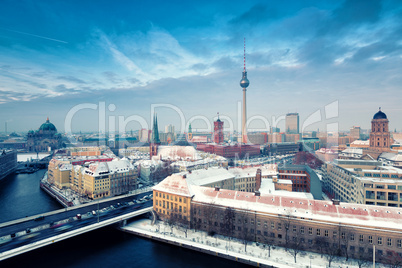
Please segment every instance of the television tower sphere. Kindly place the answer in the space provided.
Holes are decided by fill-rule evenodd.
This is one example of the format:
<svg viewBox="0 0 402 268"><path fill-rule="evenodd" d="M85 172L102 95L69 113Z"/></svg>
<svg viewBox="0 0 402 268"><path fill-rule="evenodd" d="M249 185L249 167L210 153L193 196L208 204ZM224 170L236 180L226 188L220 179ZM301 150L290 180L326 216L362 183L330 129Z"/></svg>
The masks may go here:
<svg viewBox="0 0 402 268"><path fill-rule="evenodd" d="M240 86L243 88L247 88L249 85L249 80L247 78L247 72L245 71L243 71L243 75L241 80L240 82Z"/></svg>

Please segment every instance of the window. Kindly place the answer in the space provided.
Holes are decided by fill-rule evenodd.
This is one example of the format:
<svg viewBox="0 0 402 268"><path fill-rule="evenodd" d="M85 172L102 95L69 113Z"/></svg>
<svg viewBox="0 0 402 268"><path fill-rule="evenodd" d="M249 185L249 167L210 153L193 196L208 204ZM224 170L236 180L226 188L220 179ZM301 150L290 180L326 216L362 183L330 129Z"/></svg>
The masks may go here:
<svg viewBox="0 0 402 268"><path fill-rule="evenodd" d="M346 238L346 236L345 232L342 232L341 234L341 238L344 239Z"/></svg>
<svg viewBox="0 0 402 268"><path fill-rule="evenodd" d="M317 229L316 232L317 236L320 236L321 234L321 233L320 229Z"/></svg>
<svg viewBox="0 0 402 268"><path fill-rule="evenodd" d="M378 245L382 245L382 237L378 237L377 245L378 243Z"/></svg>
<svg viewBox="0 0 402 268"><path fill-rule="evenodd" d="M304 227L305 226L301 226L300 229L300 233L303 234L304 234L304 230L305 232Z"/></svg>
<svg viewBox="0 0 402 268"><path fill-rule="evenodd" d="M364 236L363 235L359 235L359 242L363 242L364 240Z"/></svg>
<svg viewBox="0 0 402 268"><path fill-rule="evenodd" d="M398 239L397 242L397 246L398 248L402 248L402 239Z"/></svg>
<svg viewBox="0 0 402 268"><path fill-rule="evenodd" d="M312 235L313 231L311 227L309 227L309 235Z"/></svg>
<svg viewBox="0 0 402 268"><path fill-rule="evenodd" d="M282 239L282 234L278 234L278 238L281 239Z"/></svg>
<svg viewBox="0 0 402 268"><path fill-rule="evenodd" d="M392 239L391 238L387 238L387 246L392 246Z"/></svg>
<svg viewBox="0 0 402 268"><path fill-rule="evenodd" d="M268 232L266 231L264 231L264 236L268 236Z"/></svg>
<svg viewBox="0 0 402 268"><path fill-rule="evenodd" d="M324 236L327 237L329 236L329 231L327 230L324 231Z"/></svg>
<svg viewBox="0 0 402 268"><path fill-rule="evenodd" d="M297 232L297 228L294 224L293 227L293 232Z"/></svg>
<svg viewBox="0 0 402 268"><path fill-rule="evenodd" d="M355 238L354 234L351 234L350 236L350 240L353 241L355 240Z"/></svg>
<svg viewBox="0 0 402 268"><path fill-rule="evenodd" d="M278 223L278 230L281 230L281 223Z"/></svg>
<svg viewBox="0 0 402 268"><path fill-rule="evenodd" d="M275 229L275 223L273 222L271 222L271 228L274 229Z"/></svg>
<svg viewBox="0 0 402 268"><path fill-rule="evenodd" d="M369 244L373 244L373 240L372 236L368 236L368 238Z"/></svg>
<svg viewBox="0 0 402 268"><path fill-rule="evenodd" d="M335 231L333 231L333 238L335 239L337 236L337 232Z"/></svg>
<svg viewBox="0 0 402 268"><path fill-rule="evenodd" d="M254 224L254 220L252 218L251 220L251 224Z"/></svg>
<svg viewBox="0 0 402 268"><path fill-rule="evenodd" d="M257 220L257 226L260 226L260 220Z"/></svg>
<svg viewBox="0 0 402 268"><path fill-rule="evenodd" d="M272 238L275 238L275 233L271 232L270 235Z"/></svg>

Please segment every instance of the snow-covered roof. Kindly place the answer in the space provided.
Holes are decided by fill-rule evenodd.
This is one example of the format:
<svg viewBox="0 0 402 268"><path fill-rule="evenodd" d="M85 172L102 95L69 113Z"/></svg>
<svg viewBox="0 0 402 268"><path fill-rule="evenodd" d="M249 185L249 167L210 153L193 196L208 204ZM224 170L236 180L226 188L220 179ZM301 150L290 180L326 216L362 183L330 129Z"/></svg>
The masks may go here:
<svg viewBox="0 0 402 268"><path fill-rule="evenodd" d="M187 180L190 184L195 185L207 185L213 183L222 181L234 178L234 175L224 168L213 167L211 168L205 169L195 170L190 173L185 173L187 178Z"/></svg>
<svg viewBox="0 0 402 268"><path fill-rule="evenodd" d="M158 155L157 156L159 160L162 156L162 159L183 160L196 160L200 159L194 147L190 146L160 146L158 151Z"/></svg>
<svg viewBox="0 0 402 268"><path fill-rule="evenodd" d="M127 160L116 160L118 161L104 162L99 162L91 164L90 164L89 168L85 168L85 173L86 173L92 176L98 176L117 173L128 172L134 169L133 165Z"/></svg>
<svg viewBox="0 0 402 268"><path fill-rule="evenodd" d="M369 146L369 140L363 140L365 141L361 140L356 140L352 142L351 145L367 146Z"/></svg>
<svg viewBox="0 0 402 268"><path fill-rule="evenodd" d="M261 175L264 176L270 176L277 175L278 173L278 165L276 164L267 164L265 165L252 167L240 168L241 167L233 168L229 169L229 173L230 171L234 176L239 177L255 177L256 175L257 169L261 169Z"/></svg>
<svg viewBox="0 0 402 268"><path fill-rule="evenodd" d="M179 194L181 195L190 197L191 196L190 192L186 178L183 178L183 176L178 174L173 174L165 179L161 182L155 186L154 185L153 190L159 191L172 194Z"/></svg>
<svg viewBox="0 0 402 268"><path fill-rule="evenodd" d="M391 161L398 162L402 161L402 152L395 153L389 152L386 152L382 153L379 157L379 158L386 159Z"/></svg>
<svg viewBox="0 0 402 268"><path fill-rule="evenodd" d="M333 205L331 201L313 200L295 197L273 195L257 196L253 193L221 189L218 191L212 188L199 186L191 186L191 190L194 195L193 201L241 209L251 209L263 213L268 213L284 215L290 215L294 217L330 222L337 224L359 225L374 228L389 228L402 230L402 226L400 223L402 220L402 208L387 207L347 203L340 203L340 205Z"/></svg>
<svg viewBox="0 0 402 268"><path fill-rule="evenodd" d="M348 148L344 150L343 149L342 153L351 154L358 154L362 155L363 153L363 149L357 148Z"/></svg>

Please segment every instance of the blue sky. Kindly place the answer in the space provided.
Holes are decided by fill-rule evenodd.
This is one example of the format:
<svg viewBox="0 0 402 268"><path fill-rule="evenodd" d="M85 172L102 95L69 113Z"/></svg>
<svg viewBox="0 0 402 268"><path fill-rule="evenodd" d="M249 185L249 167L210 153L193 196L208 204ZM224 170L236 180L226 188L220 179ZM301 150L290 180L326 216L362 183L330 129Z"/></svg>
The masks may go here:
<svg viewBox="0 0 402 268"><path fill-rule="evenodd" d="M248 117L259 116L266 118L272 124L272 119L290 112L298 112L302 122L317 110L324 112L326 105L338 101L337 117L311 125L310 129L324 130L328 123L339 122L339 129L346 130L355 124L368 129L373 115L380 105L390 121L390 128L402 131L401 113L402 55L402 5L400 1L373 1L369 0L339 1L59 1L48 0L22 1L2 0L0 13L0 131L4 131L4 122L8 121L8 130L25 131L38 128L48 117L62 133L70 110L80 104L111 105L116 109L107 109L106 118L118 121L118 117L139 116L150 122L152 104L169 104L181 110L187 122L196 116L206 118L212 122L217 112L232 119L237 125L238 103L243 96L239 83L243 66L243 37L247 44L247 67L250 84L247 91ZM84 109L77 112L72 119L72 131L90 131L99 129L99 110ZM177 113L170 108L157 108L160 129L170 123L180 125ZM193 129L206 127L202 120L193 120ZM127 125L127 129L138 129L140 124L133 122ZM252 128L262 127L262 120L250 123Z"/></svg>

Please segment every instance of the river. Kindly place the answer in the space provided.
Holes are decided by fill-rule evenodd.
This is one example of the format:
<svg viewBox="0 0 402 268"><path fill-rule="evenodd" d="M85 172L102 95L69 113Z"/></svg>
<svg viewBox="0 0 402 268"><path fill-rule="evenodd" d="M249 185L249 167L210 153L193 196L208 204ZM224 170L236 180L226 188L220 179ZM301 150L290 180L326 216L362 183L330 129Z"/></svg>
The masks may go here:
<svg viewBox="0 0 402 268"><path fill-rule="evenodd" d="M25 254L0 262L0 267L115 267L176 267L216 267L225 268L248 267L241 264L216 257L145 239L120 231L111 227L107 227L35 250ZM32 174L12 174L0 181L0 222L3 222L62 208L63 207L39 188L39 181L46 170L41 170Z"/></svg>

